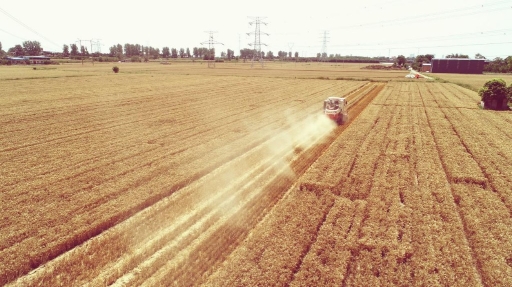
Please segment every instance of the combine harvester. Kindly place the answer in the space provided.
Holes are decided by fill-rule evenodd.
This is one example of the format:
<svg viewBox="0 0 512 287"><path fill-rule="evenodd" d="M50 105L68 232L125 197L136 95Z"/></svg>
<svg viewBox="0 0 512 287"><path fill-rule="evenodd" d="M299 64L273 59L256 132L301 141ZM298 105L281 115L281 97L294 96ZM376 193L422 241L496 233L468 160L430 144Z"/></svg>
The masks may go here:
<svg viewBox="0 0 512 287"><path fill-rule="evenodd" d="M348 120L348 114L347 109L348 103L345 98L335 97L328 97L324 102L324 114L328 116L331 120L335 121L338 125L346 123Z"/></svg>

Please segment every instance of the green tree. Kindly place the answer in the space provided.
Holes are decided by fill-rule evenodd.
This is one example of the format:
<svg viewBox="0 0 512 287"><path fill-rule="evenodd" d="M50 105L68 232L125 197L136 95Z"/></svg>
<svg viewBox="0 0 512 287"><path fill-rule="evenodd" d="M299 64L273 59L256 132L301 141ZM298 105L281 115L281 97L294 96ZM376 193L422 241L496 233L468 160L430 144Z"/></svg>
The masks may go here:
<svg viewBox="0 0 512 287"><path fill-rule="evenodd" d="M110 47L109 50L109 56L111 57L115 57L116 55L117 49L116 45L114 45Z"/></svg>
<svg viewBox="0 0 512 287"><path fill-rule="evenodd" d="M486 59L486 57L485 57L479 53L478 53L476 54L475 55L475 59Z"/></svg>
<svg viewBox="0 0 512 287"><path fill-rule="evenodd" d="M63 46L63 57L69 57L70 52L69 51L69 46L65 44Z"/></svg>
<svg viewBox="0 0 512 287"><path fill-rule="evenodd" d="M253 49L243 48L245 49L240 50L240 57L244 59L252 59L255 52L255 50Z"/></svg>
<svg viewBox="0 0 512 287"><path fill-rule="evenodd" d="M40 55L43 49L38 41L25 41L22 43L25 54L26 55L35 56Z"/></svg>
<svg viewBox="0 0 512 287"><path fill-rule="evenodd" d="M397 57L395 62L397 66L401 67L405 65L406 64L406 60L405 56L401 55L397 56Z"/></svg>
<svg viewBox="0 0 512 287"><path fill-rule="evenodd" d="M178 57L178 53L176 48L172 48L171 51L171 56L172 58L176 58Z"/></svg>
<svg viewBox="0 0 512 287"><path fill-rule="evenodd" d="M298 58L299 57L299 53L297 52L295 52L295 58Z"/></svg>
<svg viewBox="0 0 512 287"><path fill-rule="evenodd" d="M82 45L80 49L82 57L83 56L87 56L89 54L86 47Z"/></svg>
<svg viewBox="0 0 512 287"><path fill-rule="evenodd" d="M459 53L453 54L453 53L450 55L446 55L446 58L469 58L469 56L468 55L458 54Z"/></svg>
<svg viewBox="0 0 512 287"><path fill-rule="evenodd" d="M25 54L25 52L22 46L18 44L19 45L15 45L12 49L11 47L10 51L13 55L17 57L24 56Z"/></svg>
<svg viewBox="0 0 512 287"><path fill-rule="evenodd" d="M158 59L160 56L160 50L161 49L157 48L155 49L154 50L152 55L153 57L153 59Z"/></svg>
<svg viewBox="0 0 512 287"><path fill-rule="evenodd" d="M187 58L190 58L191 56L190 50L188 47L186 50L186 54Z"/></svg>
<svg viewBox="0 0 512 287"><path fill-rule="evenodd" d="M185 52L184 48L180 48L179 53L180 58L184 58Z"/></svg>
<svg viewBox="0 0 512 287"><path fill-rule="evenodd" d="M479 95L487 107L492 108L500 108L502 103L509 100L510 95L509 94L510 90L507 87L505 81L501 79L494 79L485 83L483 87L478 91ZM496 107L493 107L493 102L498 104Z"/></svg>
<svg viewBox="0 0 512 287"><path fill-rule="evenodd" d="M512 72L512 56L507 56L509 57L505 58L505 64L507 68L507 72Z"/></svg>
<svg viewBox="0 0 512 287"><path fill-rule="evenodd" d="M227 49L227 59L230 60L234 58L234 51L230 49Z"/></svg>
<svg viewBox="0 0 512 287"><path fill-rule="evenodd" d="M75 44L71 44L70 47L71 48L70 55L74 57L78 55L78 46Z"/></svg>
<svg viewBox="0 0 512 287"><path fill-rule="evenodd" d="M508 92L507 94L509 102L512 102L512 82L508 88Z"/></svg>
<svg viewBox="0 0 512 287"><path fill-rule="evenodd" d="M274 60L274 56L272 51L268 51L267 54L266 58L267 56L267 58L272 60L273 58Z"/></svg>
<svg viewBox="0 0 512 287"><path fill-rule="evenodd" d="M162 57L165 58L169 58L171 54L170 55L170 51L169 47L163 47L162 50Z"/></svg>

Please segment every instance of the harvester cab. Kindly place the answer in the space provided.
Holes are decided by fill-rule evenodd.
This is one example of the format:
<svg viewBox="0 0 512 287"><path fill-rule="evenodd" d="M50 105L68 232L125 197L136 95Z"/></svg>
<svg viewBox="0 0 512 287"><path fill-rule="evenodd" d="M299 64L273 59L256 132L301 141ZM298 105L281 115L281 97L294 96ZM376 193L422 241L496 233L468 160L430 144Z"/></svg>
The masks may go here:
<svg viewBox="0 0 512 287"><path fill-rule="evenodd" d="M328 97L324 102L324 114L328 116L331 119L339 124L347 123L348 119L348 114L347 107L348 103L346 99L345 98L333 97Z"/></svg>

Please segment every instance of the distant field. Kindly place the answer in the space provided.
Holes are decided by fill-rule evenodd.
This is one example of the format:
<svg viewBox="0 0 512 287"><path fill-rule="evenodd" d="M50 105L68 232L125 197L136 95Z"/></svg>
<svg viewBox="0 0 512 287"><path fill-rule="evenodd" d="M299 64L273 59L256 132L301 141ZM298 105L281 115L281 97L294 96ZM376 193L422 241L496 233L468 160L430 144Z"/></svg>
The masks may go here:
<svg viewBox="0 0 512 287"><path fill-rule="evenodd" d="M453 84L404 78L407 72L363 70L363 64L269 63L264 67L251 68L249 63L217 63L215 68L207 68L206 64L174 62L169 65L150 63L65 64L56 66L0 66L0 286L263 286L512 286L512 111L494 112L478 108L478 93ZM333 95L347 97L350 122L339 127L322 115L322 100ZM112 65L120 66L120 74L112 73Z"/></svg>
<svg viewBox="0 0 512 287"><path fill-rule="evenodd" d="M466 85L473 90L477 90L483 87L484 83L488 81L497 78L505 80L508 85L512 84L512 74L486 74L488 73L480 74L452 74L438 73L428 74L428 73L424 75L432 76L453 83L459 84Z"/></svg>
<svg viewBox="0 0 512 287"><path fill-rule="evenodd" d="M157 62L143 63L95 63L85 62L84 65L78 64L69 64L38 66L33 70L34 66L9 66L0 68L0 79L57 78L55 77L70 78L104 75L109 76L113 74L111 69L115 65L119 67L121 74L142 74L147 75L151 74L180 75L234 76L243 77L252 77L312 79L319 78L330 79L365 80L380 81L403 80L408 71L386 71L361 69L369 64L319 63L266 62L264 67L255 63L252 69L251 63L233 62L215 63L215 68L207 69L207 63L202 61L193 62L175 61L170 60L166 65Z"/></svg>

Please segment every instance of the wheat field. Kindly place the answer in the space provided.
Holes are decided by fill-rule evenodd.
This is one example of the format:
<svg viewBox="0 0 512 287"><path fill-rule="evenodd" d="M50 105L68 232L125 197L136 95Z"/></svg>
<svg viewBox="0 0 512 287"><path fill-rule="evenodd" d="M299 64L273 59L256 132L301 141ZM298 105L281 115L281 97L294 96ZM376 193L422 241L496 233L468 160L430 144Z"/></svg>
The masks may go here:
<svg viewBox="0 0 512 287"><path fill-rule="evenodd" d="M217 63L214 69L201 62L172 62L166 66L159 63L114 63L120 67L118 75L111 72L112 64L71 64L39 67L0 67L0 151L2 162L0 168L0 285L15 286L466 286L511 286L512 280L512 153L510 148L512 113L480 110L477 93L453 84L403 78L406 72L368 71L355 64L268 63L265 67L250 67L250 63ZM345 96L349 104L349 123L339 127L322 115L322 101L329 96Z"/></svg>

